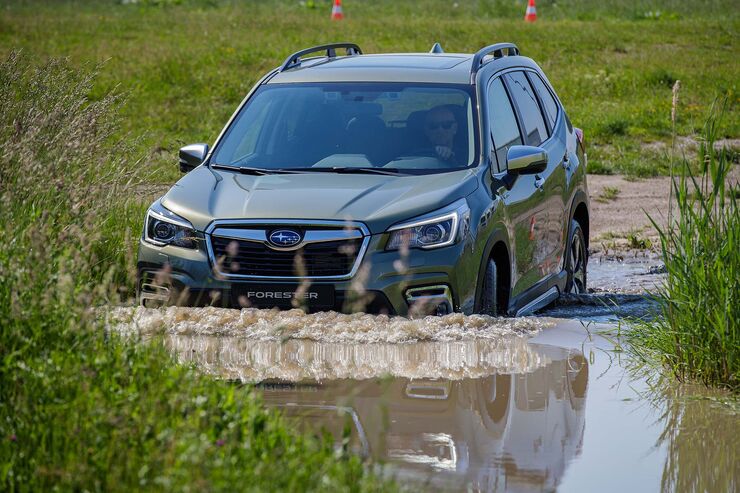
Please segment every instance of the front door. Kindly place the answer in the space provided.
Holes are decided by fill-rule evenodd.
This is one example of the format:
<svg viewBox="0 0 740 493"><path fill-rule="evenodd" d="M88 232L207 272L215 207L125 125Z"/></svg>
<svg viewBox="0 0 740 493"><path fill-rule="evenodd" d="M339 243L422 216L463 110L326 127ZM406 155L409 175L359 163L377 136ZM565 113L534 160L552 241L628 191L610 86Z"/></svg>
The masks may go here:
<svg viewBox="0 0 740 493"><path fill-rule="evenodd" d="M533 176L533 184L537 198L534 202L530 227L530 235L534 244L534 268L537 273L532 275L540 280L559 272L561 267L561 258L564 251L563 226L565 209L563 199L565 180L565 171L563 165L563 159L565 155L565 143L551 134L540 107L537 96L523 71L505 73L503 78L510 93L524 134L524 141L526 145L541 147L548 152L548 164L545 170Z"/></svg>
<svg viewBox="0 0 740 493"><path fill-rule="evenodd" d="M538 224L537 212L543 195L535 186L535 175L520 175L515 178L513 182L497 191L502 198L506 215L511 252L511 279L512 297L516 297L541 279L538 266L536 229L542 226ZM500 77L492 80L489 84L487 92L487 108L492 141L491 148L498 163L498 169L501 174L506 173L507 153L509 148L514 145L520 145L524 143L518 121L508 93Z"/></svg>

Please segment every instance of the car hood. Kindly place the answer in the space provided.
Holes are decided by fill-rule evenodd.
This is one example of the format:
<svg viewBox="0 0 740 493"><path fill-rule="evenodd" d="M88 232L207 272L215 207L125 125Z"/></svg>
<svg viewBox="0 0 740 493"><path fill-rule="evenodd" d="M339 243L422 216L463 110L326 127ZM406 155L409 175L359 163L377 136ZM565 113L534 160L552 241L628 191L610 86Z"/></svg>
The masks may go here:
<svg viewBox="0 0 740 493"><path fill-rule="evenodd" d="M383 232L391 225L440 208L472 193L478 187L475 169L427 175L391 176L386 175L319 173L282 174L254 176L200 166L182 178L162 199L162 204L168 209L189 220L197 230L205 230L214 219L289 219L351 220L365 223L373 234Z"/></svg>

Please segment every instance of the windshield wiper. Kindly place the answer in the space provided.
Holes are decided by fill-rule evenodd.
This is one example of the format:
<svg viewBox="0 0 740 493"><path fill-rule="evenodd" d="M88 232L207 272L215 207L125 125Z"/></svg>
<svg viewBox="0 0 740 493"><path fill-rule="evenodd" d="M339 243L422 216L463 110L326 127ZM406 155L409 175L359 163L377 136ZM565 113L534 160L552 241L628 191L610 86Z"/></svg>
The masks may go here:
<svg viewBox="0 0 740 493"><path fill-rule="evenodd" d="M401 171L395 168L357 167L316 167L294 168L278 168L274 169L250 167L236 166L215 163L210 165L214 168L230 170L245 174L257 175L278 174L292 174L308 172L324 172L335 173L358 174L376 174L394 176L405 175Z"/></svg>
<svg viewBox="0 0 740 493"><path fill-rule="evenodd" d="M244 174L263 175L270 173L270 170L265 169L261 168L248 167L234 166L219 164L212 164L211 167L218 169L222 169L239 172Z"/></svg>
<svg viewBox="0 0 740 493"><path fill-rule="evenodd" d="M296 172L289 169L280 168L282 169L271 169L251 167L235 166L220 164L212 164L211 166L218 169L224 169L238 172L244 174L258 175L277 174L291 174Z"/></svg>
<svg viewBox="0 0 740 493"><path fill-rule="evenodd" d="M395 168L358 167L311 167L309 168L295 168L294 170L302 172L328 172L335 173L358 174L377 174L395 176L399 176L405 174Z"/></svg>

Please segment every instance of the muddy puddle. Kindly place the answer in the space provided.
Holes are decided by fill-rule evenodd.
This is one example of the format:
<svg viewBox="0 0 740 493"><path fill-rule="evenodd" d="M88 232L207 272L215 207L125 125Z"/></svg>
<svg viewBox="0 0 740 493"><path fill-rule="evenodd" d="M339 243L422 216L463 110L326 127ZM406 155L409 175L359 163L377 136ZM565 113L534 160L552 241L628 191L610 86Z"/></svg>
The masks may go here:
<svg viewBox="0 0 740 493"><path fill-rule="evenodd" d="M544 312L549 315L506 319L455 314L415 320L383 316L244 310L170 308L161 310L124 308L115 311L110 327L121 332L161 340L183 363L195 365L215 378L256 385L266 404L283 412L302 429L331 431L338 448L344 445L359 454L382 462L384 472L417 491L737 491L740 474L737 457L740 450L740 410L726 395L662 380L649 372L641 375L616 347L613 322L614 312L604 316L587 308L600 306L608 294L625 305L641 303L642 296L605 288L585 297L566 300ZM570 318L552 318L558 310Z"/></svg>
<svg viewBox="0 0 740 493"><path fill-rule="evenodd" d="M654 316L656 304L649 295L659 289L665 276L663 264L658 254L652 252L629 251L607 255L602 253L592 254L588 266L588 279L589 293L582 295L563 295L557 302L537 313L541 316L572 319L596 322L615 322L620 320L648 318Z"/></svg>
<svg viewBox="0 0 740 493"><path fill-rule="evenodd" d="M621 253L604 254L600 253L591 256L588 265L588 286L597 293L604 293L641 294L654 291L662 284L665 274L665 268L658 254L653 252L645 251L628 251Z"/></svg>

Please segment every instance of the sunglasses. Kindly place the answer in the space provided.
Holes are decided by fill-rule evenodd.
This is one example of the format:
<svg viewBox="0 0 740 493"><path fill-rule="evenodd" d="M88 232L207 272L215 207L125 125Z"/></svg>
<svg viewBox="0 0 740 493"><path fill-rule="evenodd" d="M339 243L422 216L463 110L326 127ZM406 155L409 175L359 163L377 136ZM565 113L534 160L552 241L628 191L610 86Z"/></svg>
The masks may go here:
<svg viewBox="0 0 740 493"><path fill-rule="evenodd" d="M448 120L450 121L435 122L431 122L427 124L426 128L429 130L436 130L440 128L444 129L445 130L450 130L456 122L452 120Z"/></svg>

